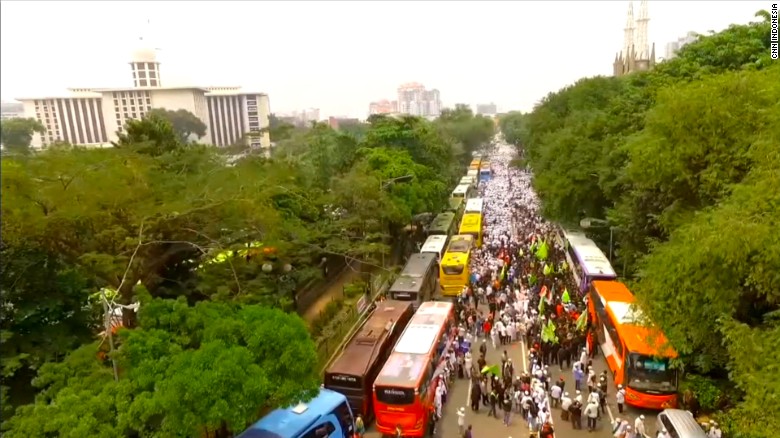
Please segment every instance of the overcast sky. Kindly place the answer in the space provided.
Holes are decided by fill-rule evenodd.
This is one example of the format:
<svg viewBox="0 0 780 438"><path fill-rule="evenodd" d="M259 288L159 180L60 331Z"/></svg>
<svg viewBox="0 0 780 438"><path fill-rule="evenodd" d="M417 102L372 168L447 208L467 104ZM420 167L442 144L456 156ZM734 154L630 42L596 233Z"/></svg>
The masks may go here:
<svg viewBox="0 0 780 438"><path fill-rule="evenodd" d="M234 85L269 94L273 113L313 107L320 108L322 117L335 114L365 118L369 101L395 98L398 84L415 81L440 90L444 105L496 102L500 110L530 110L541 97L585 76L610 75L615 54L621 49L628 1L470 2L466 1L322 2L151 2L75 2L3 1L0 7L0 89L3 99L63 94L66 87L131 86L130 53L143 32L159 49L163 85ZM665 45L690 31L722 30L732 23L748 23L756 11L768 8L768 1L719 1L649 1L649 42L655 42L657 55L663 58ZM639 11L639 1L634 3L635 17ZM145 31L148 18L152 30Z"/></svg>

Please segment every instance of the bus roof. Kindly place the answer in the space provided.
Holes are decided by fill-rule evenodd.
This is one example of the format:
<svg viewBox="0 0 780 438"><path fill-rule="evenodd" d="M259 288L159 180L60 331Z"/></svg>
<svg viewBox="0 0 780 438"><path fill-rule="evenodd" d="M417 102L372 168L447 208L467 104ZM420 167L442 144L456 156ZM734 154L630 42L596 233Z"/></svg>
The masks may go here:
<svg viewBox="0 0 780 438"><path fill-rule="evenodd" d="M404 275L419 278L425 276L429 270L431 265L435 264L436 256L432 254L425 254L419 253L417 254L412 254L404 267L400 275Z"/></svg>
<svg viewBox="0 0 780 438"><path fill-rule="evenodd" d="M421 355L392 352L383 368L375 381L375 385L402 386L415 385L420 378L422 374L426 371L426 367L429 360L427 354L419 354Z"/></svg>
<svg viewBox="0 0 780 438"><path fill-rule="evenodd" d="M362 377L369 367L376 359L383 349L376 347L382 345L393 331L404 329L406 320L402 322L403 326L397 326L397 321L404 319L406 313L411 313L412 302L407 302L391 300L387 300L378 303L374 311L344 349L342 353L327 370L325 374L339 374Z"/></svg>
<svg viewBox="0 0 780 438"><path fill-rule="evenodd" d="M441 235L430 235L426 240L421 248L420 253L443 253L447 242L447 236Z"/></svg>
<svg viewBox="0 0 780 438"><path fill-rule="evenodd" d="M593 276L599 276L603 278L618 278L608 259L593 241L589 239L576 239L576 243L572 243L571 245L575 253L578 257L584 271L586 275Z"/></svg>
<svg viewBox="0 0 780 438"><path fill-rule="evenodd" d="M467 176L471 176L476 177L478 174L478 170L476 169L469 169L467 172Z"/></svg>
<svg viewBox="0 0 780 438"><path fill-rule="evenodd" d="M444 323L446 322L454 308L453 304L448 302L443 302L429 301L421 304L409 323L395 347L393 351L397 353L418 354L427 354L434 348L440 331Z"/></svg>
<svg viewBox="0 0 780 438"><path fill-rule="evenodd" d="M483 204L484 202L482 198L471 198L466 201L466 205L465 210L466 213L482 213L483 209Z"/></svg>
<svg viewBox="0 0 780 438"><path fill-rule="evenodd" d="M464 230L473 231L471 230L478 231L481 227L482 217L480 213L465 213L460 225L460 232L463 232Z"/></svg>
<svg viewBox="0 0 780 438"><path fill-rule="evenodd" d="M631 352L652 356L657 355L664 357L677 357L675 350L670 346L666 337L658 328L645 326L646 321L641 311L637 306L635 297L624 283L613 281L594 281L593 285L608 312L615 323L616 328L627 349Z"/></svg>
<svg viewBox="0 0 780 438"><path fill-rule="evenodd" d="M460 184L453 190L452 194L454 195L458 195L465 196L465 195L469 190L471 185L467 184Z"/></svg>
<svg viewBox="0 0 780 438"><path fill-rule="evenodd" d="M473 176L467 175L465 176L463 176L460 180L459 185L472 184L473 184L474 180Z"/></svg>
<svg viewBox="0 0 780 438"><path fill-rule="evenodd" d="M474 238L470 235L455 235L450 239L450 243L447 252L450 253L465 253L470 252L473 246L473 242Z"/></svg>
<svg viewBox="0 0 780 438"><path fill-rule="evenodd" d="M322 416L332 411L347 400L345 396L337 392L322 388L317 396L307 403L300 403L294 406L274 410L241 434L236 438L283 438L299 436L314 424Z"/></svg>
<svg viewBox="0 0 780 438"><path fill-rule="evenodd" d="M446 212L438 215L434 218L429 227L429 230L436 230L449 231L455 218L455 213Z"/></svg>

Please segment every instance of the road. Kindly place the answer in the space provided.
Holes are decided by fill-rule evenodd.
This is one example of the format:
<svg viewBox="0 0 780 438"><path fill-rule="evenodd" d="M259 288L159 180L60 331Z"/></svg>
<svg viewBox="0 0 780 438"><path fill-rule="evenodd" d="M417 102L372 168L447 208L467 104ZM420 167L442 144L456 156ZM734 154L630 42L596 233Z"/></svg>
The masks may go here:
<svg viewBox="0 0 780 438"><path fill-rule="evenodd" d="M466 424L472 424L474 438L525 438L529 436L528 424L518 416L511 418L509 427L503 425L502 418L496 419L487 416L487 409L483 408L476 414L469 407L468 384L466 380L458 380L451 386L447 403L444 408L442 420L439 425L438 438L459 438L457 419L457 411L461 406L466 408ZM591 433L586 430L574 430L569 422L563 422L560 417L560 408L553 408L553 422L556 438L575 438L587 436L593 438L612 438L611 423L616 416L628 420L633 428L633 422L640 414L644 414L647 431L652 438L656 435L655 414L650 411L640 411L629 408L619 416L612 389L609 395L608 413L602 417L595 432ZM519 342L494 350L488 341L487 363L500 364L500 357L504 347L517 368L527 370L527 352L524 344ZM573 379L570 369L561 373L559 366L550 366L552 376L556 381L561 375L565 378L567 391L573 392ZM606 369L606 361L599 355L593 362L597 374ZM370 428L365 438L382 438L381 434ZM610 388L615 388L610 381Z"/></svg>

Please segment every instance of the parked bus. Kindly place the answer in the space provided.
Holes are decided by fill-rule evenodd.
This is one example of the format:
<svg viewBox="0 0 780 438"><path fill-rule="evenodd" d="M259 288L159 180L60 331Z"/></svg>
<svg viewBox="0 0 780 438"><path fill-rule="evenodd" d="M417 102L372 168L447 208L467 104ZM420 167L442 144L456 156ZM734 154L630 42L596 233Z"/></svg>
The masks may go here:
<svg viewBox="0 0 780 438"><path fill-rule="evenodd" d="M391 435L395 433L396 426L400 426L404 437L421 437L429 435L435 393L439 378L442 374L444 351L451 341L454 325L454 304L446 302L425 302L415 313L374 383L374 405L377 429L381 434Z"/></svg>
<svg viewBox="0 0 780 438"><path fill-rule="evenodd" d="M421 248L420 253L427 253L434 254L436 257L437 265L440 264L445 252L446 247L448 239L448 236L442 235L430 235L423 244Z"/></svg>
<svg viewBox="0 0 780 438"><path fill-rule="evenodd" d="M584 234L575 232L564 232L567 262L571 268L570 270L576 283L580 285L580 290L584 292L588 290L590 283L595 280L615 280L617 276L607 257L592 240L588 239Z"/></svg>
<svg viewBox="0 0 780 438"><path fill-rule="evenodd" d="M462 215L464 206L465 206L465 202L464 198L450 197L449 200L448 206L445 211L455 214L456 222L459 222L459 220Z"/></svg>
<svg viewBox="0 0 780 438"><path fill-rule="evenodd" d="M436 216L428 227L427 235L440 235L449 236L455 233L456 225L455 214L447 212L448 213L442 213Z"/></svg>
<svg viewBox="0 0 780 438"><path fill-rule="evenodd" d="M472 189L475 189L477 185L477 181L471 176L462 176L458 185L468 185L472 187Z"/></svg>
<svg viewBox="0 0 780 438"><path fill-rule="evenodd" d="M362 415L366 422L373 420L373 383L414 312L412 303L392 300L378 302L375 309L357 333L344 348L340 355L326 371L324 377L324 388L343 394L348 401L353 413Z"/></svg>
<svg viewBox="0 0 780 438"><path fill-rule="evenodd" d="M471 198L466 201L465 213L478 213L482 215L484 202L482 198Z"/></svg>
<svg viewBox="0 0 780 438"><path fill-rule="evenodd" d="M484 160L481 164L479 174L479 181L482 182L488 181L491 179L492 175L492 170L489 162L484 162Z"/></svg>
<svg viewBox="0 0 780 438"><path fill-rule="evenodd" d="M451 197L456 198L462 198L467 199L472 197L474 193L474 190L472 186L468 184L461 184L456 187L451 194Z"/></svg>
<svg viewBox="0 0 780 438"><path fill-rule="evenodd" d="M351 437L354 433L354 417L346 398L343 394L323 388L315 398L310 401L286 408L274 410L241 434L236 438L340 438Z"/></svg>
<svg viewBox="0 0 780 438"><path fill-rule="evenodd" d="M464 214L460 224L458 234L463 235L470 235L474 237L474 241L477 247L481 247L482 243L482 213L467 213Z"/></svg>
<svg viewBox="0 0 780 438"><path fill-rule="evenodd" d="M435 295L438 284L438 263L434 254L420 254L411 255L401 273L389 289L387 294L392 300L407 301L412 302L415 308L418 308L422 302L430 300Z"/></svg>
<svg viewBox="0 0 780 438"><path fill-rule="evenodd" d="M469 166L469 170L478 170L480 169L481 159L482 158L473 158Z"/></svg>
<svg viewBox="0 0 780 438"><path fill-rule="evenodd" d="M477 169L469 169L467 172L467 176L471 177L476 181L478 181L479 177L479 170Z"/></svg>
<svg viewBox="0 0 780 438"><path fill-rule="evenodd" d="M588 309L591 323L597 334L596 338L614 376L614 383L623 385L626 391L626 404L641 408L659 410L677 407L678 373L671 365L670 361L678 356L664 335L657 327L645 325L641 311L636 306L635 297L624 284L616 281L603 281L595 280L590 287Z"/></svg>
<svg viewBox="0 0 780 438"><path fill-rule="evenodd" d="M474 237L470 235L457 235L451 237L448 247L440 266L440 283L443 296L458 296L462 291L464 286L468 284L470 272L469 267L470 254L474 244Z"/></svg>

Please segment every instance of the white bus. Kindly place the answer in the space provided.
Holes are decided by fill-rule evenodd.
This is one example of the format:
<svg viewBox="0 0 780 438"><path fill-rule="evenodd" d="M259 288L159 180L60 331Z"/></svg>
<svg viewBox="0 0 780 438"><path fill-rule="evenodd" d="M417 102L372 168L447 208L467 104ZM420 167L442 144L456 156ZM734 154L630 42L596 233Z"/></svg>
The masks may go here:
<svg viewBox="0 0 780 438"><path fill-rule="evenodd" d="M467 200L465 208L465 213L477 213L482 214L483 210L483 198L472 198Z"/></svg>
<svg viewBox="0 0 780 438"><path fill-rule="evenodd" d="M471 169L467 171L467 176L471 177L476 181L478 180L479 172L479 170L475 169Z"/></svg>
<svg viewBox="0 0 780 438"><path fill-rule="evenodd" d="M444 235L430 235L423 244L421 248L420 253L428 253L435 254L437 258L437 264L440 263L446 249L446 245L448 240L448 236Z"/></svg>
<svg viewBox="0 0 780 438"><path fill-rule="evenodd" d="M462 198L466 199L469 198L472 192L472 187L467 184L462 184L457 186L453 192L452 191L451 197L456 198Z"/></svg>
<svg viewBox="0 0 780 438"><path fill-rule="evenodd" d="M474 177L470 176L466 176L462 177L459 183L459 185L469 185L473 187L476 187L476 181Z"/></svg>

